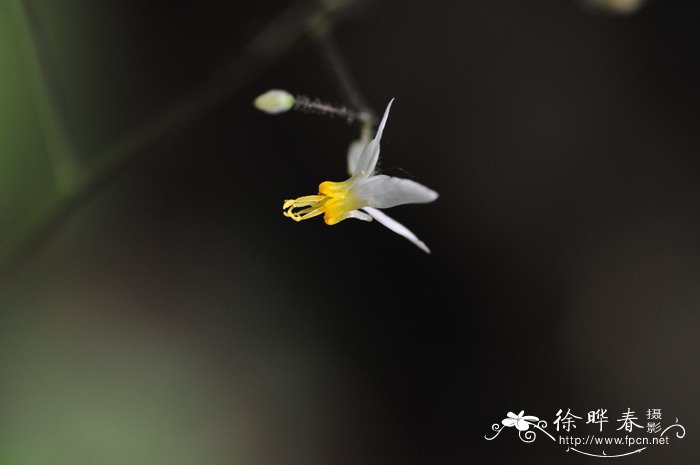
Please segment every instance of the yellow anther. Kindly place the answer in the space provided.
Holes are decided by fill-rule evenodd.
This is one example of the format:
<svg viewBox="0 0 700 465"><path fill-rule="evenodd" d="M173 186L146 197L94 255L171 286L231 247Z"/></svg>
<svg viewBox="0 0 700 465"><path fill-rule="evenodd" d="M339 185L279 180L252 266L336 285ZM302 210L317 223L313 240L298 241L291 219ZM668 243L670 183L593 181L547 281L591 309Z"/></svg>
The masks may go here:
<svg viewBox="0 0 700 465"><path fill-rule="evenodd" d="M335 224L349 217L348 213L367 205L350 193L353 183L353 178L343 182L332 182L328 181L324 182L319 185L319 194L304 196L291 200L285 200L283 204L284 216L288 217L298 222L307 219L323 214L325 223L331 225Z"/></svg>

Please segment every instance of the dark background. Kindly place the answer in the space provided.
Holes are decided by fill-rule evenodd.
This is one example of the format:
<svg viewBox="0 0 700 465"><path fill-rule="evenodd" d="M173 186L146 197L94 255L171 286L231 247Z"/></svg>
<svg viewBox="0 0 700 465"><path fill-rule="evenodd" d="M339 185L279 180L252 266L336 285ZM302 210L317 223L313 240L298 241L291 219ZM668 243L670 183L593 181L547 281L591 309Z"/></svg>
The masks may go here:
<svg viewBox="0 0 700 465"><path fill-rule="evenodd" d="M663 408L665 427L678 419L688 436L617 461L644 464L697 462L700 301L700 171L699 21L692 2L649 1L637 14L621 17L595 13L568 1L368 2L338 23L332 32L369 104L380 114L391 97L396 99L382 142L382 171L418 180L441 193L437 203L389 210L432 248L430 257L380 225L350 220L329 228L319 219L297 224L281 216L282 199L314 193L319 181L345 179L345 151L358 130L340 121L295 112L272 117L253 110L254 96L275 87L343 104L343 96L316 43L304 36L287 50L236 74L238 59L247 56L250 40L287 6L284 2L45 1L30 2L45 39L64 120L83 161L92 161L124 136L220 76L244 76L210 105L135 149L132 158L79 198L5 278L0 289L0 464L339 464L596 463L540 436L534 444L523 444L511 428L490 443L483 438L510 411L536 415L551 424L559 408L581 415L598 408L608 408L610 436L628 406L641 417L648 408ZM17 139L41 139L30 123ZM28 176L42 180L40 161ZM589 434L591 426L580 423L576 433Z"/></svg>

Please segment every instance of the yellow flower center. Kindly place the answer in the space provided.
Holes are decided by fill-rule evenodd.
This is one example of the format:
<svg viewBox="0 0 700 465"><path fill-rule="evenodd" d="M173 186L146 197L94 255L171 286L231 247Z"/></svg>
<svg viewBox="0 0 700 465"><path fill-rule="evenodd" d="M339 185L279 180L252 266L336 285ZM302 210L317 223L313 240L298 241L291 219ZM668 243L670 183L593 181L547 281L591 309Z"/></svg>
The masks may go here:
<svg viewBox="0 0 700 465"><path fill-rule="evenodd" d="M285 200L283 205L284 215L298 222L323 214L325 224L333 225L349 217L351 212L369 204L353 195L351 189L354 183L354 177L342 182L335 182L325 181L319 185L318 195L310 195L291 200Z"/></svg>

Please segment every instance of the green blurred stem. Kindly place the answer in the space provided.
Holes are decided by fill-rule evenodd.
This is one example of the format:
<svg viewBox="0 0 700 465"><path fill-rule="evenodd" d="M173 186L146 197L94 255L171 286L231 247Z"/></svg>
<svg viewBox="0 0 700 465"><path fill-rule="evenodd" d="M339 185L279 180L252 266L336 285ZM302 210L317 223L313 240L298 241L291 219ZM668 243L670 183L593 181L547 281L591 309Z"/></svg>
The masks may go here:
<svg viewBox="0 0 700 465"><path fill-rule="evenodd" d="M45 45L30 6L24 0L10 0L10 4L17 28L20 44L25 62L25 67L34 96L39 120L46 149L52 165L56 189L62 195L69 194L78 187L82 173L82 167L74 147L69 136L58 102L58 86L53 77L53 73L49 66L48 55Z"/></svg>
<svg viewBox="0 0 700 465"><path fill-rule="evenodd" d="M37 100L47 141L47 145L56 169L56 176L60 194L36 206L11 233L0 239L0 282L7 278L13 268L28 254L45 239L80 205L86 201L109 180L117 174L126 163L143 152L152 143L178 131L221 103L253 79L268 65L298 42L309 30L311 25L322 15L329 29L355 11L362 0L301 0L292 3L255 36L245 48L239 58L223 69L219 74L167 108L157 117L129 133L118 142L108 147L91 159L98 160L95 164L81 168L75 156L46 81L32 36L25 8L20 0L13 0L18 22L23 28L23 45L27 51L30 70L37 90Z"/></svg>

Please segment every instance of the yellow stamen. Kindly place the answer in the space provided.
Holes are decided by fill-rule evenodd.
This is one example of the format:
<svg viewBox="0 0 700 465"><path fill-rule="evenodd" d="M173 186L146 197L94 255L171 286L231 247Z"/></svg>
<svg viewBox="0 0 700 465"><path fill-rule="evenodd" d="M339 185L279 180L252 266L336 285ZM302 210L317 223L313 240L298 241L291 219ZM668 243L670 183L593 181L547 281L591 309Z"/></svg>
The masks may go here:
<svg viewBox="0 0 700 465"><path fill-rule="evenodd" d="M353 195L351 189L355 179L351 178L342 182L334 182L326 181L320 184L318 195L310 195L291 200L285 200L283 204L284 215L298 222L323 214L325 223L331 226L349 217L349 212L363 207L368 204Z"/></svg>

